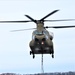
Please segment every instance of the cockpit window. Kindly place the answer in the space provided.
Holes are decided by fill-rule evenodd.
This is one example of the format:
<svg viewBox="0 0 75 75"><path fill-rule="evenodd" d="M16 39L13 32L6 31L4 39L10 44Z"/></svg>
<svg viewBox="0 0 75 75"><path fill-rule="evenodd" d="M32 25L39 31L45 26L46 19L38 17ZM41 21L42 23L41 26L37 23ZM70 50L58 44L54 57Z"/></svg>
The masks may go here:
<svg viewBox="0 0 75 75"><path fill-rule="evenodd" d="M47 40L49 38L49 34L47 30L46 31L44 28L43 33L45 36Z"/></svg>
<svg viewBox="0 0 75 75"><path fill-rule="evenodd" d="M34 31L35 36L36 35L41 34L43 34L43 33L36 30L37 31Z"/></svg>
<svg viewBox="0 0 75 75"><path fill-rule="evenodd" d="M40 35L44 34L46 39L50 38L49 37L49 34L47 30L44 29L42 32L39 32L36 30L33 32L32 39L35 39L35 35Z"/></svg>

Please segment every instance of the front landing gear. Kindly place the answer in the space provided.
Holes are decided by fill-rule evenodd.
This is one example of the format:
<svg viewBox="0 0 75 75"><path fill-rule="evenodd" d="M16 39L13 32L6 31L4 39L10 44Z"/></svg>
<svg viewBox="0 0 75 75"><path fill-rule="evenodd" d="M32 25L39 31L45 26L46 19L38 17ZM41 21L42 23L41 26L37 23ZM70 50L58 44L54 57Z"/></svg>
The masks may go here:
<svg viewBox="0 0 75 75"><path fill-rule="evenodd" d="M32 53L32 51L30 51L30 56Z"/></svg>
<svg viewBox="0 0 75 75"><path fill-rule="evenodd" d="M33 58L34 60L35 56L33 52L31 51L30 50L30 55L33 54Z"/></svg>
<svg viewBox="0 0 75 75"><path fill-rule="evenodd" d="M51 48L50 51L51 56L52 54L52 58L54 58L54 51L53 46L49 47Z"/></svg>
<svg viewBox="0 0 75 75"><path fill-rule="evenodd" d="M33 53L33 58L34 60L35 56Z"/></svg>
<svg viewBox="0 0 75 75"><path fill-rule="evenodd" d="M54 51L52 49L52 53L50 54L52 54L52 58L54 58Z"/></svg>
<svg viewBox="0 0 75 75"><path fill-rule="evenodd" d="M52 58L54 58L54 54L52 54Z"/></svg>

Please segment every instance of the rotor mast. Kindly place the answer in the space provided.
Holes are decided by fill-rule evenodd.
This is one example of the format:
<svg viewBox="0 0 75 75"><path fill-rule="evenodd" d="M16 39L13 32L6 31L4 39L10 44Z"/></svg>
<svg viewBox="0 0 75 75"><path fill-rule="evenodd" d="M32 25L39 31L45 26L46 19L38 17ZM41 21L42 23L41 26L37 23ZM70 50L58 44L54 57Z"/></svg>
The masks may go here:
<svg viewBox="0 0 75 75"><path fill-rule="evenodd" d="M44 20L48 17L52 15L58 11L60 10L55 10L53 11L39 20L36 20L29 16L30 15L24 15L32 21L32 22L36 23L37 27L37 30L40 32L42 32L44 28Z"/></svg>
<svg viewBox="0 0 75 75"><path fill-rule="evenodd" d="M44 28L44 22L42 21L37 20L36 27L37 25L37 30L40 32L42 32Z"/></svg>

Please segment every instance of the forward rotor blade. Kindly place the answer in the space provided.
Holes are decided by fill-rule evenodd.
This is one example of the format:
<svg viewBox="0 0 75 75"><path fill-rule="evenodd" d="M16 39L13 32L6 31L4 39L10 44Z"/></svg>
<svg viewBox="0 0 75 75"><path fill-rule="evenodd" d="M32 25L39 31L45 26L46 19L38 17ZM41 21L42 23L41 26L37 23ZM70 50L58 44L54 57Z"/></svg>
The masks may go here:
<svg viewBox="0 0 75 75"><path fill-rule="evenodd" d="M21 31L30 30L37 29L35 28L28 28L30 29L25 29L13 30L11 32Z"/></svg>
<svg viewBox="0 0 75 75"><path fill-rule="evenodd" d="M51 27L46 26L46 27L43 28L71 28L75 27L75 26L49 26Z"/></svg>
<svg viewBox="0 0 75 75"><path fill-rule="evenodd" d="M36 20L35 20L31 17L28 15L24 15L32 21L36 23Z"/></svg>
<svg viewBox="0 0 75 75"><path fill-rule="evenodd" d="M48 17L49 16L50 16L60 10L54 10L54 11L50 13L41 19L39 20L42 21Z"/></svg>
<svg viewBox="0 0 75 75"><path fill-rule="evenodd" d="M61 19L59 20L43 20L46 22L53 22L64 21L75 21L75 19Z"/></svg>
<svg viewBox="0 0 75 75"><path fill-rule="evenodd" d="M22 23L31 22L33 21L0 21L0 23Z"/></svg>

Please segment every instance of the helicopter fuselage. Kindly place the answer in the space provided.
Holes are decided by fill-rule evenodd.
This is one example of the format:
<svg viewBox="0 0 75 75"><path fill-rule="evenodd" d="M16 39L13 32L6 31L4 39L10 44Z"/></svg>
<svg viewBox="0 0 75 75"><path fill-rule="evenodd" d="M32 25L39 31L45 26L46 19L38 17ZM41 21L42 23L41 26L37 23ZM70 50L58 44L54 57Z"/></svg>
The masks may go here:
<svg viewBox="0 0 75 75"><path fill-rule="evenodd" d="M34 32L33 30L32 39L33 40L31 40L29 45L31 49L33 55L34 54L54 54L53 44L52 40L53 38L54 37L50 35L48 31L44 28L44 26L43 22L41 22L37 21L37 28ZM30 54L31 54L31 53L30 52Z"/></svg>
<svg viewBox="0 0 75 75"><path fill-rule="evenodd" d="M52 41L53 37L53 35L52 37L46 29L45 30L43 26L45 25L42 23L38 23L37 26L37 30L33 31L32 38L32 40L31 40L29 45L31 49L32 52L29 53L32 54L30 53L34 54L54 54L53 43Z"/></svg>
<svg viewBox="0 0 75 75"><path fill-rule="evenodd" d="M12 30L15 31L21 31L35 29L37 30L33 31L32 36L32 40L31 40L29 45L31 49L30 54L32 53L33 54L33 58L34 58L34 54L50 54L48 53L52 54L52 59L54 57L53 53L54 54L53 44L52 40L53 38L53 34L48 32L46 29L49 28L53 28L57 29L62 28L74 28L75 26L75 25L67 26L45 26L44 28L44 22L50 22L63 21L74 21L75 19L68 19L54 20L45 20L46 18L50 16L59 11L60 10L55 10L51 12L42 18L38 20L34 19L28 15L25 15L26 17L30 19L31 20L27 20L13 21L0 21L0 23L23 23L32 22L36 23L36 28L23 29L19 30Z"/></svg>

